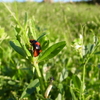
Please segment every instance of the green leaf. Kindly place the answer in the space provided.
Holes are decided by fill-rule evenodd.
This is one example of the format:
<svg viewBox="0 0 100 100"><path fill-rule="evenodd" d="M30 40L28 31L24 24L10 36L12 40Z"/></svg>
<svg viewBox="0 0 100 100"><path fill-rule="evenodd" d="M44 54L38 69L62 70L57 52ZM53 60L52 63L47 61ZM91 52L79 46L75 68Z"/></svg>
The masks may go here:
<svg viewBox="0 0 100 100"><path fill-rule="evenodd" d="M37 40L38 41L48 33L45 32L43 33L42 34Z"/></svg>
<svg viewBox="0 0 100 100"><path fill-rule="evenodd" d="M60 92L55 100L62 100L62 96L63 97L61 93ZM63 98L63 100L64 100L64 99Z"/></svg>
<svg viewBox="0 0 100 100"><path fill-rule="evenodd" d="M46 100L43 96L42 94L37 94L37 98L38 97L43 100Z"/></svg>
<svg viewBox="0 0 100 100"><path fill-rule="evenodd" d="M21 29L17 24L14 29L15 29L15 32L17 36L21 31Z"/></svg>
<svg viewBox="0 0 100 100"><path fill-rule="evenodd" d="M63 84L61 83L59 83L58 86L59 91L61 94L64 90Z"/></svg>
<svg viewBox="0 0 100 100"><path fill-rule="evenodd" d="M42 50L45 50L49 45L49 40L45 41L44 41L42 45Z"/></svg>
<svg viewBox="0 0 100 100"><path fill-rule="evenodd" d="M71 79L70 84L70 90L73 100L78 100L74 92L72 81Z"/></svg>
<svg viewBox="0 0 100 100"><path fill-rule="evenodd" d="M84 55L89 54L87 53L92 53L94 50L95 45L93 44L89 44L84 47L86 48L82 50L84 50Z"/></svg>
<svg viewBox="0 0 100 100"><path fill-rule="evenodd" d="M7 82L9 83L7 84L14 85L17 83L12 80L11 80Z"/></svg>
<svg viewBox="0 0 100 100"><path fill-rule="evenodd" d="M81 87L81 82L78 76L74 75L72 79L73 79L73 82L76 88L80 89Z"/></svg>
<svg viewBox="0 0 100 100"><path fill-rule="evenodd" d="M30 95L37 89L35 88L39 86L39 80L37 79L33 80L32 80L28 86L23 92L20 99L22 99L29 96Z"/></svg>
<svg viewBox="0 0 100 100"><path fill-rule="evenodd" d="M0 46L0 57L2 60L3 54L3 50Z"/></svg>
<svg viewBox="0 0 100 100"><path fill-rule="evenodd" d="M68 72L66 68L63 68L60 78L60 82L61 82L68 77Z"/></svg>
<svg viewBox="0 0 100 100"><path fill-rule="evenodd" d="M92 52L94 48L94 44L88 44L87 46L89 53L93 53Z"/></svg>
<svg viewBox="0 0 100 100"><path fill-rule="evenodd" d="M27 11L26 13L25 11L24 23L26 24L28 19Z"/></svg>
<svg viewBox="0 0 100 100"><path fill-rule="evenodd" d="M99 37L95 36L93 38L95 45L98 44L98 38Z"/></svg>
<svg viewBox="0 0 100 100"><path fill-rule="evenodd" d="M15 44L15 43L11 41L9 42L11 46L16 52L25 57L26 57L26 54L24 50L20 47L16 45Z"/></svg>
<svg viewBox="0 0 100 100"><path fill-rule="evenodd" d="M100 55L100 51L96 52L93 54Z"/></svg>
<svg viewBox="0 0 100 100"><path fill-rule="evenodd" d="M39 61L46 60L50 59L57 55L64 47L66 45L65 41L60 42L56 43L55 44L51 46L46 50L43 52L39 58Z"/></svg>

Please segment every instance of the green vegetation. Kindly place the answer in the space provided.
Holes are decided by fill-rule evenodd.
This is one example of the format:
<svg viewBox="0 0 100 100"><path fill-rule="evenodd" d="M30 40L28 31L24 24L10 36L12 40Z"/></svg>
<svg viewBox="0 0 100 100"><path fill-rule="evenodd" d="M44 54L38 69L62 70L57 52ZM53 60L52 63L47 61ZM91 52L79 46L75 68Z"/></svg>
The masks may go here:
<svg viewBox="0 0 100 100"><path fill-rule="evenodd" d="M0 100L25 100L41 100L99 100L100 98L100 39L100 33L99 35L100 29L100 6L95 5L79 4L56 3L52 4L46 3L36 3L32 2L32 3L27 2L19 3L13 2L15 3L6 3L6 5L0 2ZM31 46L29 42L30 39L38 40L41 44L42 51L38 57L33 57L30 51Z"/></svg>

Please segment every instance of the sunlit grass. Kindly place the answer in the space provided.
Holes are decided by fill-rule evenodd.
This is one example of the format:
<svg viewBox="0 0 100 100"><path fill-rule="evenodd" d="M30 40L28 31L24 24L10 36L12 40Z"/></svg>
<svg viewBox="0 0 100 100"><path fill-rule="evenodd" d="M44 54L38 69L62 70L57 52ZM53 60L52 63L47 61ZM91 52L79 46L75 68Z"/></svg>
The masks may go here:
<svg viewBox="0 0 100 100"><path fill-rule="evenodd" d="M0 99L3 100L3 98L8 99L12 99L17 100L22 97L23 97L26 87L29 87L32 89L32 85L29 85L33 82L34 87L37 86L36 91L34 91L28 96L28 100L35 100L39 98L42 100L96 100L100 100L99 87L100 82L99 80L100 74L99 69L100 59L99 54L100 56L100 44L99 39L100 39L99 35L100 31L100 6L94 5L82 4L78 4L56 3L52 4L46 3L28 3L22 2L24 3L19 3L13 2L15 3L8 3L6 4L14 16L12 16L2 3L0 3L0 39L1 44L0 49L0 75L1 79L0 88L1 86L0 95ZM43 49L41 54L38 56L45 61L36 63L40 60L35 59L36 61L34 65L31 61L33 61L32 57L29 57L29 52L25 49L28 49L27 46L29 47L28 39L41 36L41 35L46 33L46 36L39 40ZM52 53L56 54L57 50L59 51L63 45L59 49L55 43L60 41L65 41L67 45L61 51L58 55L51 59L48 57L54 57ZM53 87L50 91L50 96L46 96L50 99L44 99L44 93L50 85L50 81ZM41 89L38 84L38 75L45 82L40 82L40 85L46 87ZM18 48L19 51L15 49L15 51L10 47L17 48L12 41L19 46L20 44L22 49ZM24 52L20 50L25 50L26 54L22 53L27 58L25 58L18 54ZM33 35L25 35L31 33L27 28L32 28ZM53 83L51 82L50 77L54 77ZM28 22L29 23L25 24L25 15ZM51 55L48 54L48 50L51 50ZM49 45L44 46L44 41ZM47 48L53 45L53 49ZM47 61L44 60L47 55ZM23 34L19 31L21 29ZM14 18L15 15L17 22ZM47 50L45 54L44 51L47 49ZM39 69L37 69L37 66L39 66ZM11 40L10 45L8 44ZM28 18L26 15L27 12ZM42 75L39 75L40 72ZM35 84L33 81L35 80ZM33 64L35 67L34 69ZM4 36L5 33L5 38Z"/></svg>

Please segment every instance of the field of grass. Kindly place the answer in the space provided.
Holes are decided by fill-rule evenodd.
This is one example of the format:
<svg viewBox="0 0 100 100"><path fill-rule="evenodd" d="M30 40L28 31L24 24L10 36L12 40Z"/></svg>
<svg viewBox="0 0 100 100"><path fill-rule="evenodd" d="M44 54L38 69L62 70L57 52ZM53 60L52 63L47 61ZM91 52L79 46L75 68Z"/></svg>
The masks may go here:
<svg viewBox="0 0 100 100"><path fill-rule="evenodd" d="M7 4L0 3L0 100L100 100L100 5L77 4L73 3L74 4L64 3L55 3L51 4L47 3L43 3L27 2L19 3L13 2L15 3L5 3ZM29 42L30 39L34 39L40 41L42 52L35 58L30 50L31 46Z"/></svg>

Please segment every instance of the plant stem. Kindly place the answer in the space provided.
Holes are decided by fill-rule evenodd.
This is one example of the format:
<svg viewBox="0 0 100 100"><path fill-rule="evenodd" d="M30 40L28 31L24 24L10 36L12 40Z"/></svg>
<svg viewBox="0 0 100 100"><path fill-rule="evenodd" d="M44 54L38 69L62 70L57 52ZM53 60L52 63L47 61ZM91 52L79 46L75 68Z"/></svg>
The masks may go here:
<svg viewBox="0 0 100 100"><path fill-rule="evenodd" d="M33 58L34 62L34 65L36 69L37 74L39 79L40 84L40 88L43 95L44 95L44 85L42 76L39 68L38 63L36 58Z"/></svg>
<svg viewBox="0 0 100 100"><path fill-rule="evenodd" d="M85 62L84 66L83 67L83 76L82 80L81 91L80 100L85 100L84 96L85 84L85 79L86 69L86 65L91 57L91 55L90 55Z"/></svg>
<svg viewBox="0 0 100 100"><path fill-rule="evenodd" d="M81 93L82 97L82 100L84 100L84 95L85 83L85 73L86 69L85 71L86 66L84 64L83 69L83 74L82 87L82 95Z"/></svg>

